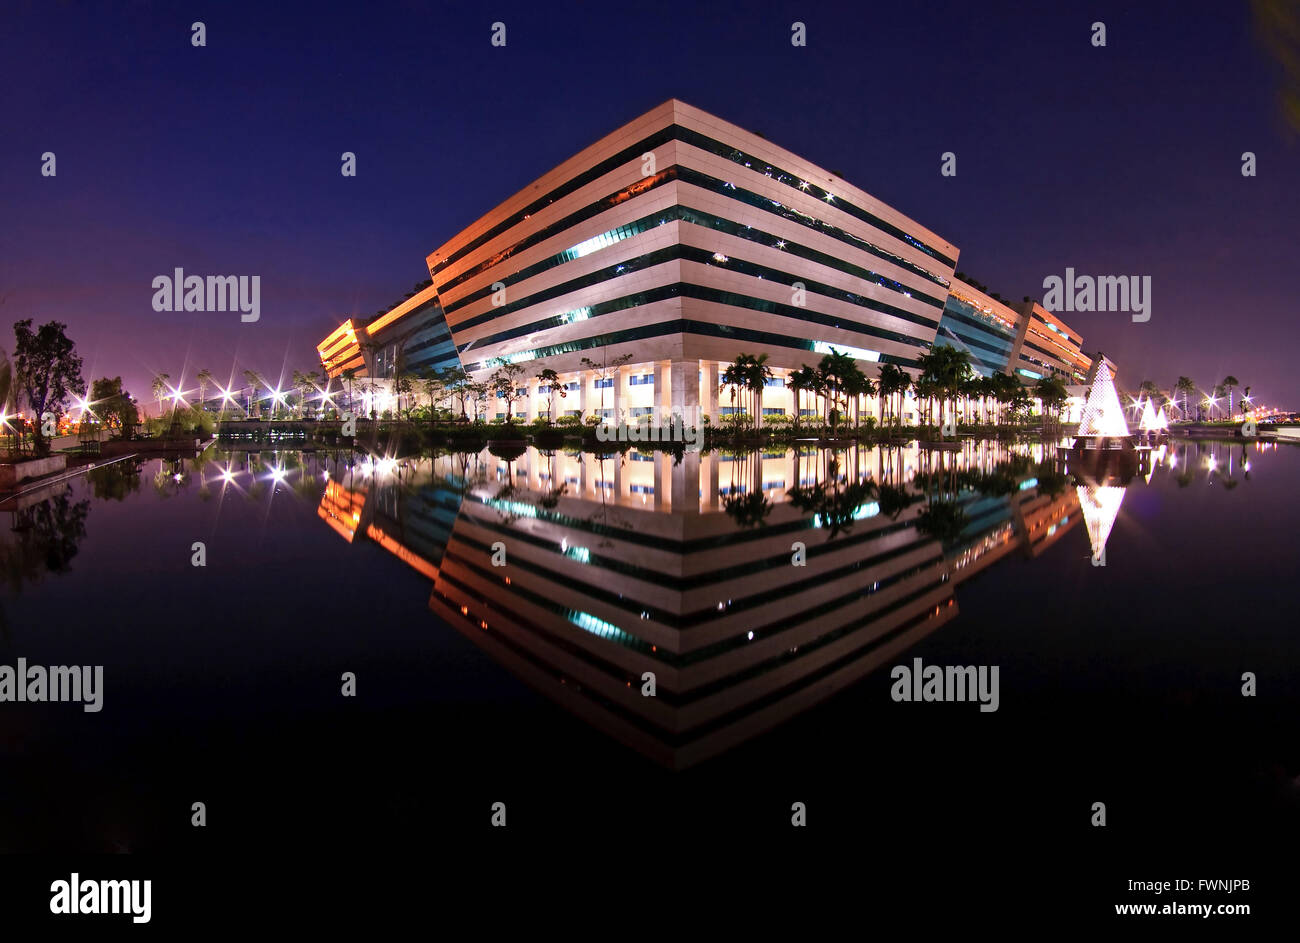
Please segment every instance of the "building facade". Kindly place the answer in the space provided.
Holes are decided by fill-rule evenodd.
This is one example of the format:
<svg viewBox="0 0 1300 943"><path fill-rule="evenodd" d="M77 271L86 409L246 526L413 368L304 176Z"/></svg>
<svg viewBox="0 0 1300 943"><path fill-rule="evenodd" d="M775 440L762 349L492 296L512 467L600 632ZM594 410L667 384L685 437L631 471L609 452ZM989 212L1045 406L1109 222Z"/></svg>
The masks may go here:
<svg viewBox="0 0 1300 943"><path fill-rule="evenodd" d="M1024 314L962 280L954 277L939 325L935 343L954 347L968 352L973 372L986 377L994 374L1011 372L1011 363L1018 338L1026 318Z"/></svg>
<svg viewBox="0 0 1300 943"><path fill-rule="evenodd" d="M705 413L715 420L742 407L718 387L720 375L739 353L766 354L774 376L758 406L766 417L814 412L784 385L790 372L835 350L855 357L869 377L891 363L916 376L920 358L938 342L968 349L976 373L1010 372L1029 385L1052 372L1083 379L1089 366L1076 334L1038 304L1013 308L953 277L959 249L943 238L852 184L755 134L672 99L594 143L511 197L427 255L430 286L369 323L345 322L318 346L323 364L333 377L350 368L381 381L426 367L459 365L480 382L504 364L521 364L514 417L598 416L615 421ZM554 390L537 374L552 369L561 377ZM868 397L861 415L873 416L880 402ZM503 399L485 418L505 416Z"/></svg>
<svg viewBox="0 0 1300 943"><path fill-rule="evenodd" d="M1088 376L1092 365L1091 358L1081 352L1082 337L1055 315L1033 300L1020 303L1016 308L1022 318L1010 361L1013 371L1023 379L1033 382L1042 377L1059 376L1068 384L1084 383Z"/></svg>

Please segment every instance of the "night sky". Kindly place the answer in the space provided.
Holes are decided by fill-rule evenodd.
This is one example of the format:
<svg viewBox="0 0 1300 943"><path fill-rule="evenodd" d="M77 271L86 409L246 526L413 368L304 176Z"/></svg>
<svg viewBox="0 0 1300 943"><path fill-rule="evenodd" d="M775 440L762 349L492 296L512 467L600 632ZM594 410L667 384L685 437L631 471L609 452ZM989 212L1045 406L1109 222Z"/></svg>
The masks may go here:
<svg viewBox="0 0 1300 943"><path fill-rule="evenodd" d="M113 4L96 11L43 2L7 5L0 28L0 344L11 354L13 320L64 320L85 361L85 378L118 374L145 401L154 371L192 387L198 368L223 376L252 367L270 378L317 366L314 345L344 317L388 307L426 277L425 254L582 147L674 96L752 131L846 178L960 247L959 268L1010 300L1042 295L1045 276L1062 273L1151 275L1153 317L1143 325L1120 313L1063 314L1086 341L1119 362L1122 386L1190 374L1205 389L1231 372L1268 404L1300 407L1294 299L1297 143L1279 108L1282 73L1260 43L1246 3L973 4L714 4L533 4L314 3ZM151 280L180 266L190 274L258 274L262 278L261 321L242 325L238 313L155 313ZM791 22L807 23L808 47L791 46ZM940 176L940 154L957 153L957 177ZM1257 154L1258 177L1241 176L1241 152ZM339 174L344 150L357 153L357 177ZM494 20L507 23L506 48L489 44ZM56 153L57 178L41 177L41 154ZM190 24L206 23L207 47L192 47ZM1106 23L1107 47L1092 47L1090 24Z"/></svg>

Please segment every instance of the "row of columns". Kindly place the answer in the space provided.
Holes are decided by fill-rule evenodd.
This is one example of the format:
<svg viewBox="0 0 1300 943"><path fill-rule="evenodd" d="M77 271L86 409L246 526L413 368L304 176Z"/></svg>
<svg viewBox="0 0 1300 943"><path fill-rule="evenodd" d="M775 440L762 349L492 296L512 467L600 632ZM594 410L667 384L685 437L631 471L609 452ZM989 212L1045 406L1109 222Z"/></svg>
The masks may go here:
<svg viewBox="0 0 1300 943"><path fill-rule="evenodd" d="M685 416L698 415L699 410L717 419L719 370L717 362L692 360L660 360L652 362L653 392L650 404L661 417L679 411ZM604 390L591 388L597 374L588 370L578 371L580 379L576 408L583 417L598 409L610 408L616 418L624 407L625 399L629 399L628 376L645 372L644 365L627 365L610 372L614 382L607 394ZM526 399L529 418L538 416L543 406L550 408L552 396L538 392L542 383L533 377L527 381L528 394ZM562 399L556 394L555 401L556 418L564 412L575 408L570 397ZM563 386L571 382L572 373L561 377L559 384ZM706 392L703 404L700 398L701 382Z"/></svg>

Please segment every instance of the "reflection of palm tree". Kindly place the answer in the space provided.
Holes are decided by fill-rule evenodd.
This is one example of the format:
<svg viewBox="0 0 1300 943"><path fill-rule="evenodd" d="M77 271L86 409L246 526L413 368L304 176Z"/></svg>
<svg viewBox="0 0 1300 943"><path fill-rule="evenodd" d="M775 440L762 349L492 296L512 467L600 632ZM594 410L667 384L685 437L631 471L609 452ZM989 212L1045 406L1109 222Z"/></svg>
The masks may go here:
<svg viewBox="0 0 1300 943"><path fill-rule="evenodd" d="M756 492L733 492L724 497L724 511L738 526L746 528L757 526L764 523L773 506L767 497L766 493L760 490Z"/></svg>
<svg viewBox="0 0 1300 943"><path fill-rule="evenodd" d="M791 504L802 511L809 512L820 518L821 526L828 527L828 539L833 538L841 531L850 531L860 509L879 494L877 486L872 480L861 481L856 473L846 482L841 480L839 459L832 450L825 450L824 455L826 462L824 481L820 474L816 474L812 485L798 485L787 490L787 497Z"/></svg>

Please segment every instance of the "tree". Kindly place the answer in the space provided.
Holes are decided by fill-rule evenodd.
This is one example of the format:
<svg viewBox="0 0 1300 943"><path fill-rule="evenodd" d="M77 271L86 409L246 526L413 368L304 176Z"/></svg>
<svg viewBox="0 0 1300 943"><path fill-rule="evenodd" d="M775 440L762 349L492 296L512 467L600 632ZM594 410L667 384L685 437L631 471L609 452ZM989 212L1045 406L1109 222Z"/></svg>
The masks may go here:
<svg viewBox="0 0 1300 943"><path fill-rule="evenodd" d="M445 392L445 387L440 371L434 371L428 368L423 368L418 375L421 387L429 402L429 418L432 422L435 418L435 404Z"/></svg>
<svg viewBox="0 0 1300 943"><path fill-rule="evenodd" d="M18 390L33 411L34 440L37 454L43 456L49 454L49 444L44 434L42 418L48 411L58 416L65 409L70 395L84 396L87 387L81 375L82 360L74 353L75 345L65 334L66 324L50 321L33 333L31 318L14 324L16 340L14 364L14 373Z"/></svg>
<svg viewBox="0 0 1300 943"><path fill-rule="evenodd" d="M468 374L462 366L458 365L441 369L438 374L444 387L460 405L462 413L462 417L468 421L468 416L466 410L467 401L471 395L471 382Z"/></svg>
<svg viewBox="0 0 1300 943"><path fill-rule="evenodd" d="M539 383L547 385L548 399L548 424L554 424L555 419L554 406L555 397L557 392L563 399L567 393L562 389L557 390L559 383L559 376L555 370L546 368L536 374L535 378Z"/></svg>
<svg viewBox="0 0 1300 943"><path fill-rule="evenodd" d="M901 368L896 365L887 363L880 368L877 380L877 388L882 425L886 415L886 404L888 401L892 414L892 397L906 388L906 385L910 378Z"/></svg>
<svg viewBox="0 0 1300 943"><path fill-rule="evenodd" d="M928 387L943 401L943 413L952 415L955 423L956 400L971 374L970 353L945 344L937 344L917 359L922 371L921 379L929 381Z"/></svg>
<svg viewBox="0 0 1300 943"><path fill-rule="evenodd" d="M1184 376L1180 376L1176 382L1175 389L1175 394L1182 394L1182 403L1180 409L1183 418L1186 419L1189 411L1188 406L1188 397L1198 391L1195 383L1190 377Z"/></svg>
<svg viewBox="0 0 1300 943"><path fill-rule="evenodd" d="M486 404L492 388L488 382L474 382L466 384L467 396L474 405L475 421L478 421L480 414L486 415Z"/></svg>
<svg viewBox="0 0 1300 943"><path fill-rule="evenodd" d="M769 355L764 353L754 356L742 354L738 360L744 358L744 371L745 385L754 398L754 430L758 430L761 419L761 408L763 392L768 382L772 377L772 372L767 363Z"/></svg>
<svg viewBox="0 0 1300 943"><path fill-rule="evenodd" d="M348 392L348 406L349 410L354 412L353 391L353 383L359 373L355 367L349 367L340 372L341 379L347 384Z"/></svg>
<svg viewBox="0 0 1300 943"><path fill-rule="evenodd" d="M394 379L394 392L396 399L396 413L406 420L410 421L410 413L413 406L411 399L414 389L414 378L410 373L402 372ZM404 398L408 400L403 416L402 403Z"/></svg>
<svg viewBox="0 0 1300 943"><path fill-rule="evenodd" d="M1239 384L1238 379L1232 375L1228 375L1222 382L1221 386L1226 392L1228 400L1228 419L1231 420L1233 412L1233 393L1235 389Z"/></svg>
<svg viewBox="0 0 1300 943"><path fill-rule="evenodd" d="M1051 375L1039 379L1035 387L1035 392L1041 402L1045 421L1049 416L1055 421L1059 421L1059 410L1068 398L1068 391L1062 378L1056 375Z"/></svg>
<svg viewBox="0 0 1300 943"><path fill-rule="evenodd" d="M855 387L856 377L862 374L851 355L835 350L832 346L831 352L823 357L817 368L817 375L828 406L827 420L831 426L832 435L835 434L841 415L839 407L842 397L846 406L847 398Z"/></svg>
<svg viewBox="0 0 1300 943"><path fill-rule="evenodd" d="M294 370L292 374L293 387L299 396L298 409L298 418L302 418L305 405L312 392L316 389L316 378L314 372L306 372Z"/></svg>
<svg viewBox="0 0 1300 943"><path fill-rule="evenodd" d="M853 406L854 429L858 428L860 424L860 406L862 397L872 395L875 391L875 386L872 381L859 367L856 360L852 360L846 369L844 381L845 396L851 398Z"/></svg>
<svg viewBox="0 0 1300 943"><path fill-rule="evenodd" d="M512 411L514 402L520 398L517 385L518 379L526 370L521 364L500 360L496 369L489 379L488 384L491 390L500 398L504 398L506 402L506 413L505 420L508 425L513 423Z"/></svg>
<svg viewBox="0 0 1300 943"><path fill-rule="evenodd" d="M605 395L606 381L612 377L617 377L619 369L631 361L633 356L629 353L609 360L606 347L605 359L599 364L585 357L581 359L582 365L596 374L601 384L601 410L605 410ZM614 417L616 421L618 417Z"/></svg>
<svg viewBox="0 0 1300 943"><path fill-rule="evenodd" d="M90 396L91 403L90 410L109 432L111 437L129 439L139 420L138 410L130 396L122 389L122 381L120 377L109 378L105 377L94 380Z"/></svg>
<svg viewBox="0 0 1300 943"><path fill-rule="evenodd" d="M163 417L163 402L165 395L169 390L169 374L156 374L151 383L151 391L154 398L158 401L159 407L159 417Z"/></svg>
<svg viewBox="0 0 1300 943"><path fill-rule="evenodd" d="M246 398L246 414L251 417L252 413L252 404L260 402L259 391L260 387L268 385L258 372L251 370L245 370L243 373L245 380L251 388L251 394L249 398Z"/></svg>
<svg viewBox="0 0 1300 943"><path fill-rule="evenodd" d="M196 378L199 394L199 407L201 413L205 411L206 394L208 387L214 383L214 377L208 369L203 369L198 372Z"/></svg>
<svg viewBox="0 0 1300 943"><path fill-rule="evenodd" d="M794 371L787 377L786 384L792 391L794 395L795 406L794 427L797 435L802 409L801 393L810 392L815 388L816 374L812 367L805 364L800 366L798 370Z"/></svg>
<svg viewBox="0 0 1300 943"><path fill-rule="evenodd" d="M742 354L732 363L725 368L720 378L720 389L730 389L733 413L732 417L737 433L739 430L743 407L739 409L736 406L738 392L747 387L747 370L742 358L746 356Z"/></svg>

